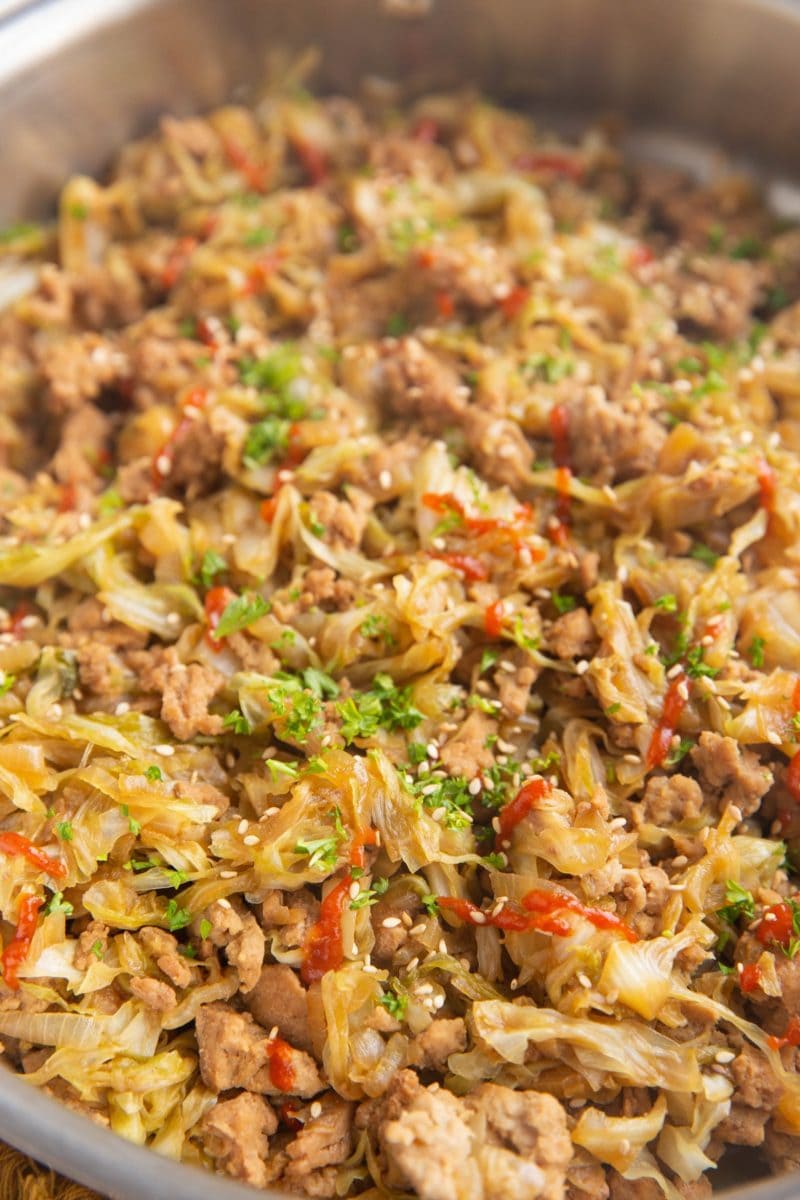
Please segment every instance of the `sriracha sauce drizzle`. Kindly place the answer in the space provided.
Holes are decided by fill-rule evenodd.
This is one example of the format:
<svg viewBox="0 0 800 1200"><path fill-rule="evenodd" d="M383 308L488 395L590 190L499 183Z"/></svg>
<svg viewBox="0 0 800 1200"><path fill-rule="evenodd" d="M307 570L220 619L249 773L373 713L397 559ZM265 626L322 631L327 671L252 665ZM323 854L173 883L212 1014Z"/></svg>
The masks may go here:
<svg viewBox="0 0 800 1200"><path fill-rule="evenodd" d="M309 932L304 945L301 978L307 985L317 981L329 971L338 969L344 960L341 923L349 895L352 878L348 873L322 900L319 918ZM377 844L378 835L375 829L361 829L355 833L350 849L350 866L363 870L366 862L365 846Z"/></svg>
<svg viewBox="0 0 800 1200"><path fill-rule="evenodd" d="M292 1062L293 1048L279 1036L269 1037L266 1046L270 1079L273 1085L283 1092L291 1092L295 1082L295 1072Z"/></svg>
<svg viewBox="0 0 800 1200"><path fill-rule="evenodd" d="M16 931L12 940L5 948L2 955L3 977L6 986L13 990L19 990L17 972L26 959L37 924L38 913L44 902L41 897L28 894L23 896L20 901Z"/></svg>
<svg viewBox="0 0 800 1200"><path fill-rule="evenodd" d="M15 832L9 831L0 834L0 854L24 856L33 866L45 871L53 878L63 878L66 874L66 868L60 861L52 858L27 838Z"/></svg>
<svg viewBox="0 0 800 1200"><path fill-rule="evenodd" d="M509 844L512 832L516 827L532 810L540 800L550 795L552 790L550 783L542 777L532 779L524 785L512 800L504 806L499 815L498 820L499 828L497 832L495 844L496 850L501 850Z"/></svg>
<svg viewBox="0 0 800 1200"><path fill-rule="evenodd" d="M616 914L585 905L566 889L533 889L521 898L522 909L508 904L485 911L469 901L455 897L436 897L439 907L474 925L486 925L512 932L543 932L562 937L570 936L573 932L572 925L558 914L572 912L593 924L597 929L616 932L630 942L638 941L638 935Z"/></svg>
<svg viewBox="0 0 800 1200"><path fill-rule="evenodd" d="M688 699L688 681L685 674L682 672L671 681L665 697L662 715L652 735L646 758L647 769L651 770L662 765L669 751L671 742Z"/></svg>

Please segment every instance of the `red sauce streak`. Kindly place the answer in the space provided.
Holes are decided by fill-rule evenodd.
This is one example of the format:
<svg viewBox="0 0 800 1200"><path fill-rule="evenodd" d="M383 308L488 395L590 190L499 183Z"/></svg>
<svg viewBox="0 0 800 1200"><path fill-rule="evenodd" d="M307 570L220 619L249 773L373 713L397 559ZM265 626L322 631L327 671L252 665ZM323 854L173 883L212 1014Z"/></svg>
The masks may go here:
<svg viewBox="0 0 800 1200"><path fill-rule="evenodd" d="M271 524L275 517L278 502L279 492L276 492L273 496L269 497L261 502L259 510L262 518L266 523Z"/></svg>
<svg viewBox="0 0 800 1200"><path fill-rule="evenodd" d="M682 673L671 681L665 697L662 715L653 733L648 749L646 760L647 769L651 770L662 765L669 751L671 742L682 714L687 702L688 682L687 677Z"/></svg>
<svg viewBox="0 0 800 1200"><path fill-rule="evenodd" d="M759 464L757 477L760 491L760 505L769 513L774 512L777 486L775 472L766 461L762 459Z"/></svg>
<svg viewBox="0 0 800 1200"><path fill-rule="evenodd" d="M205 639L208 645L214 649L219 649L225 639L215 637L214 633L223 613L230 602L236 598L236 593L226 586L214 586L206 594L204 604L205 614L208 628L205 633Z"/></svg>
<svg viewBox="0 0 800 1200"><path fill-rule="evenodd" d="M57 510L60 513L74 511L77 501L77 488L74 481L69 481L61 486L61 492Z"/></svg>
<svg viewBox="0 0 800 1200"><path fill-rule="evenodd" d="M435 296L435 302L437 311L440 317L446 320L452 318L455 312L455 303L453 297L449 292L443 291L438 291Z"/></svg>
<svg viewBox="0 0 800 1200"><path fill-rule="evenodd" d="M378 842L378 832L370 828L358 830L354 836L350 848L350 866L362 869L366 866L366 855L365 850L367 846L376 846Z"/></svg>
<svg viewBox="0 0 800 1200"><path fill-rule="evenodd" d="M36 929L38 914L43 902L43 898L31 895L24 895L20 902L16 931L12 940L5 948L2 955L3 976L6 986L13 990L18 990L19 986L17 972L27 957L33 935Z"/></svg>
<svg viewBox="0 0 800 1200"><path fill-rule="evenodd" d="M786 1033L782 1036L770 1036L767 1040L769 1047L775 1050L779 1050L786 1046L796 1046L800 1045L800 1017L795 1015L790 1018L786 1029Z"/></svg>
<svg viewBox="0 0 800 1200"><path fill-rule="evenodd" d="M266 168L262 165L256 163L235 139L227 137L223 139L223 147L226 155L232 166L244 176L250 189L257 192L263 192L267 190L268 182Z"/></svg>
<svg viewBox="0 0 800 1200"><path fill-rule="evenodd" d="M326 153L319 147L303 139L295 137L291 139L293 147L312 184L318 185L325 181L329 173L329 163Z"/></svg>
<svg viewBox="0 0 800 1200"><path fill-rule="evenodd" d="M430 269L434 267L437 257L434 249L429 247L421 248L417 253L417 262L420 267L424 269Z"/></svg>
<svg viewBox="0 0 800 1200"><path fill-rule="evenodd" d="M738 975L740 988L742 992L748 993L753 991L761 984L761 970L757 964L746 964Z"/></svg>
<svg viewBox="0 0 800 1200"><path fill-rule="evenodd" d="M778 944L787 949L790 942L795 935L792 906L785 902L779 902L768 907L755 931L758 939L763 945Z"/></svg>
<svg viewBox="0 0 800 1200"><path fill-rule="evenodd" d="M185 396L180 406L180 416L178 422L167 440L153 457L151 465L151 476L154 488L160 489L171 470L179 440L188 432L194 418L188 414L188 410L196 412L203 408L207 401L207 391L203 388L193 388Z"/></svg>
<svg viewBox="0 0 800 1200"><path fill-rule="evenodd" d="M481 560L471 555L449 552L432 552L431 557L445 562L462 573L468 581L482 581L489 578L489 570Z"/></svg>
<svg viewBox="0 0 800 1200"><path fill-rule="evenodd" d="M279 1118L290 1132L296 1132L303 1128L302 1122L298 1120L296 1115L298 1111L297 1107L293 1104L285 1101L279 1108Z"/></svg>
<svg viewBox="0 0 800 1200"><path fill-rule="evenodd" d="M291 1092L295 1083L295 1072L292 1060L293 1052L292 1047L285 1041L278 1036L269 1038L266 1044L266 1050L270 1079L273 1085L283 1092Z"/></svg>
<svg viewBox="0 0 800 1200"><path fill-rule="evenodd" d="M796 804L800 804L800 750L797 750L790 761L786 775L786 782L787 788Z"/></svg>
<svg viewBox="0 0 800 1200"><path fill-rule="evenodd" d="M510 320L516 318L523 310L529 298L530 293L528 288L518 285L511 290L507 296L500 300L499 305L505 317Z"/></svg>
<svg viewBox="0 0 800 1200"><path fill-rule="evenodd" d="M562 889L547 891L540 889L533 889L522 898L522 905L528 911L545 917L563 910L574 912L601 930L612 930L619 933L631 943L639 940L634 930L615 914L601 909L586 906L571 893Z"/></svg>
<svg viewBox="0 0 800 1200"><path fill-rule="evenodd" d="M285 248L278 247L261 255L249 269L245 283L242 289L242 294L246 296L256 295L264 291L269 281L286 255Z"/></svg>
<svg viewBox="0 0 800 1200"><path fill-rule="evenodd" d="M471 925L486 925L512 932L543 932L563 937L570 936L573 932L571 924L557 914L566 911L572 912L591 922L598 929L618 932L630 942L639 940L634 931L615 914L586 906L570 893L561 890L552 892L535 889L522 898L523 911L517 907L505 905L498 911L486 911L469 901L454 897L436 897L440 908L452 913Z"/></svg>
<svg viewBox="0 0 800 1200"><path fill-rule="evenodd" d="M161 285L164 291L170 291L183 275L187 268L192 254L197 246L197 238L190 236L179 238L170 252L161 275Z"/></svg>
<svg viewBox="0 0 800 1200"><path fill-rule="evenodd" d="M508 931L519 932L526 932L530 930L531 920L527 914L506 906L496 913L486 912L470 901L454 897L441 896L437 898L438 907L451 912L465 922L476 925L488 925Z"/></svg>
<svg viewBox="0 0 800 1200"><path fill-rule="evenodd" d="M217 340L213 324L206 318L199 318L196 323L197 335L200 341L210 349L214 350L219 349L220 344Z"/></svg>
<svg viewBox="0 0 800 1200"><path fill-rule="evenodd" d="M645 244L639 244L632 249L628 256L628 267L633 270L648 264L654 260L654 254L650 247Z"/></svg>
<svg viewBox="0 0 800 1200"><path fill-rule="evenodd" d="M488 636L496 639L501 637L503 632L503 623L506 615L504 602L501 598L487 607L484 613L484 629Z"/></svg>
<svg viewBox="0 0 800 1200"><path fill-rule="evenodd" d="M545 171L579 181L583 178L585 171L583 163L573 156L564 153L541 151L539 152L525 152L517 156L513 161L513 165L517 170L534 172Z"/></svg>
<svg viewBox="0 0 800 1200"><path fill-rule="evenodd" d="M549 782L541 777L537 777L530 780L524 785L513 799L503 807L498 817L499 827L496 838L495 849L500 850L509 844L512 832L516 827L532 810L544 798L551 794L552 788Z"/></svg>
<svg viewBox="0 0 800 1200"><path fill-rule="evenodd" d="M15 832L9 832L0 833L0 853L12 856L19 855L25 857L31 864L44 871L54 878L63 878L66 874L66 869L63 863L49 856L26 837Z"/></svg>
<svg viewBox="0 0 800 1200"><path fill-rule="evenodd" d="M22 637L25 631L24 621L29 616L33 615L33 608L27 601L23 600L18 604L10 615L9 631L17 638Z"/></svg>
<svg viewBox="0 0 800 1200"><path fill-rule="evenodd" d="M528 502L518 505L510 519L493 517L477 517L469 514L464 504L453 493L426 493L421 497L424 506L441 515L457 517L464 530L479 536L490 534L500 534L510 537L517 547L522 545L520 526L530 521L533 515L533 508Z"/></svg>
<svg viewBox="0 0 800 1200"><path fill-rule="evenodd" d="M322 900L319 918L310 930L305 942L301 972L301 978L307 985L319 980L329 971L339 969L344 959L342 940L341 921L348 898L351 879L348 874Z"/></svg>
<svg viewBox="0 0 800 1200"><path fill-rule="evenodd" d="M412 132L412 138L417 141L428 144L433 144L438 140L440 133L439 123L434 118L428 117L422 117L417 123Z"/></svg>

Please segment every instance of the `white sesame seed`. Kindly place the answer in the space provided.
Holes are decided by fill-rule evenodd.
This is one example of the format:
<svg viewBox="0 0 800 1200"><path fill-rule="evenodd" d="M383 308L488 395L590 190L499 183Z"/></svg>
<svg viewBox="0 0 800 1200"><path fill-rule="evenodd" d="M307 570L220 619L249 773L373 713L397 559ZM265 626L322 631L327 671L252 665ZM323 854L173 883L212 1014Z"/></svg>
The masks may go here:
<svg viewBox="0 0 800 1200"><path fill-rule="evenodd" d="M670 679L675 678L681 674L683 670L682 664L676 663L671 667L670 667L665 676Z"/></svg>
<svg viewBox="0 0 800 1200"><path fill-rule="evenodd" d="M273 1026L270 1031L268 1036L269 1040L273 1040L279 1036L279 1030L278 1026Z"/></svg>
<svg viewBox="0 0 800 1200"><path fill-rule="evenodd" d="M57 703L53 703L48 710L48 715L51 720L57 720L61 718L63 714L63 709L61 705Z"/></svg>
<svg viewBox="0 0 800 1200"><path fill-rule="evenodd" d="M677 685L676 691L679 697L685 701L689 699L689 690L687 681L684 679Z"/></svg>
<svg viewBox="0 0 800 1200"><path fill-rule="evenodd" d="M351 954L354 958L358 956L358 946L354 940L351 947Z"/></svg>
<svg viewBox="0 0 800 1200"><path fill-rule="evenodd" d="M381 488L385 491L390 490L392 483L392 477L391 472L387 469L383 469L379 475L379 483Z"/></svg>
<svg viewBox="0 0 800 1200"><path fill-rule="evenodd" d="M590 663L586 660L578 660L575 665L575 669L576 673L580 676L586 673L589 669Z"/></svg>
<svg viewBox="0 0 800 1200"><path fill-rule="evenodd" d="M514 752L516 748L513 744L508 742L501 738L498 738L496 745L499 750L504 754L510 754Z"/></svg>
<svg viewBox="0 0 800 1200"><path fill-rule="evenodd" d="M322 1112L322 1104L318 1101L314 1101L311 1105L309 1111L311 1118L314 1119L318 1118Z"/></svg>
<svg viewBox="0 0 800 1200"><path fill-rule="evenodd" d="M730 805L729 809L729 813L732 819L737 822L741 822L743 818L743 815L740 808L736 805Z"/></svg>
<svg viewBox="0 0 800 1200"><path fill-rule="evenodd" d="M175 749L172 745L166 744L159 744L154 747L155 754L165 757L170 757L174 755Z"/></svg>
<svg viewBox="0 0 800 1200"><path fill-rule="evenodd" d="M415 987L414 991L416 996L422 997L426 995L432 995L434 991L433 985L428 982L422 982Z"/></svg>
<svg viewBox="0 0 800 1200"><path fill-rule="evenodd" d="M243 835L248 830L249 822L246 818L242 818L239 823L237 829L238 834Z"/></svg>
<svg viewBox="0 0 800 1200"><path fill-rule="evenodd" d="M225 909L230 909L231 907L230 901L224 897L218 901L219 906Z"/></svg>
<svg viewBox="0 0 800 1200"><path fill-rule="evenodd" d="M258 836L254 834L250 834L243 838L243 844L247 846L254 846L259 844L260 840Z"/></svg>
<svg viewBox="0 0 800 1200"><path fill-rule="evenodd" d="M366 973L371 974L378 974L378 968L374 965L366 961L361 969Z"/></svg>
<svg viewBox="0 0 800 1200"><path fill-rule="evenodd" d="M779 745L782 743L782 739L780 735L774 731L769 731L767 735L768 741L772 744Z"/></svg>
<svg viewBox="0 0 800 1200"><path fill-rule="evenodd" d="M640 760L639 756L635 754L631 753L627 753L621 757L623 757L623 761L633 764L639 764Z"/></svg>
<svg viewBox="0 0 800 1200"><path fill-rule="evenodd" d="M475 911L470 913L470 918L473 923L480 925L485 925L487 922L487 915L481 911Z"/></svg>
<svg viewBox="0 0 800 1200"><path fill-rule="evenodd" d="M179 613L175 611L170 611L166 616L166 621L170 626L175 627L181 623L181 617Z"/></svg>
<svg viewBox="0 0 800 1200"><path fill-rule="evenodd" d="M408 972L412 972L418 968L419 964L419 958L415 956L407 963L406 969ZM440 941L440 948L444 944ZM446 947L445 950L441 952L446 954Z"/></svg>
<svg viewBox="0 0 800 1200"><path fill-rule="evenodd" d="M475 796L479 794L481 790L481 779L476 777L470 781L467 788L468 792L471 796Z"/></svg>
<svg viewBox="0 0 800 1200"><path fill-rule="evenodd" d="M350 884L349 892L349 896L352 901L359 895L360 889L360 884L356 881Z"/></svg>
<svg viewBox="0 0 800 1200"><path fill-rule="evenodd" d="M219 874L220 874L220 878L225 880L232 879L236 877L236 871L230 870L221 870Z"/></svg>
<svg viewBox="0 0 800 1200"><path fill-rule="evenodd" d="M19 622L19 627L22 629L31 629L41 624L41 618L35 614L30 614L23 617Z"/></svg>
<svg viewBox="0 0 800 1200"><path fill-rule="evenodd" d="M722 1064L726 1064L732 1062L736 1056L733 1052L726 1050L719 1050L715 1056L715 1062Z"/></svg>
<svg viewBox="0 0 800 1200"><path fill-rule="evenodd" d="M425 932L426 928L425 923L420 923L415 925L409 929L409 936L417 936Z"/></svg>
<svg viewBox="0 0 800 1200"><path fill-rule="evenodd" d="M405 928L409 929L413 926L413 921L409 914L404 911L401 915L401 921Z"/></svg>
<svg viewBox="0 0 800 1200"><path fill-rule="evenodd" d="M121 701L116 705L115 710L115 715L120 716L124 715L130 711L130 704L125 701Z"/></svg>
<svg viewBox="0 0 800 1200"><path fill-rule="evenodd" d="M444 1006L445 1002L445 998L442 994L434 997L432 1002L434 1010L439 1010Z"/></svg>
<svg viewBox="0 0 800 1200"><path fill-rule="evenodd" d="M510 989L515 992L519 986L519 979L515 978L510 981Z"/></svg>
<svg viewBox="0 0 800 1200"><path fill-rule="evenodd" d="M429 759L436 760L439 756L439 752L438 748L434 742L430 742L426 747L426 753Z"/></svg>
<svg viewBox="0 0 800 1200"><path fill-rule="evenodd" d="M271 806L264 811L263 817L270 817L275 815L280 812L280 808L277 806Z"/></svg>
<svg viewBox="0 0 800 1200"><path fill-rule="evenodd" d="M163 476L168 476L172 468L172 462L170 457L165 454L160 454L155 461L155 466L158 473Z"/></svg>
<svg viewBox="0 0 800 1200"><path fill-rule="evenodd" d="M577 977L578 981L582 987L587 988L591 988L591 981L587 975L583 973L579 973Z"/></svg>
<svg viewBox="0 0 800 1200"><path fill-rule="evenodd" d="M432 811L431 815L434 820L438 821L442 820L445 816L447 811L446 806L440 805Z"/></svg>
<svg viewBox="0 0 800 1200"><path fill-rule="evenodd" d="M382 927L391 929L401 926L401 921L399 917L387 917L382 922Z"/></svg>

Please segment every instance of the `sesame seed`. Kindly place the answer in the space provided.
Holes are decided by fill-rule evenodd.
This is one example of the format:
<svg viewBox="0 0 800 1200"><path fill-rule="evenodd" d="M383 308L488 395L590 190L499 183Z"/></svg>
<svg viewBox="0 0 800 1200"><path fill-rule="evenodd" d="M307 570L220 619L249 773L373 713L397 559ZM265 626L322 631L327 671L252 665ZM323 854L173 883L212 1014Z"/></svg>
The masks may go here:
<svg viewBox="0 0 800 1200"><path fill-rule="evenodd" d="M769 731L767 735L768 741L772 744L779 745L782 743L782 739L780 735L774 731Z"/></svg>
<svg viewBox="0 0 800 1200"><path fill-rule="evenodd" d="M437 1010L441 1009L445 1003L445 997L441 995L433 997L433 1008Z"/></svg>
<svg viewBox="0 0 800 1200"><path fill-rule="evenodd" d="M515 978L510 981L510 989L514 992L519 986L519 982L520 982L518 978Z"/></svg>
<svg viewBox="0 0 800 1200"><path fill-rule="evenodd" d="M246 818L242 818L239 823L237 829L238 834L243 835L248 830L249 822Z"/></svg>
<svg viewBox="0 0 800 1200"><path fill-rule="evenodd" d="M666 678L672 679L682 674L683 670L683 666L679 663L675 663L666 673Z"/></svg>
<svg viewBox="0 0 800 1200"><path fill-rule="evenodd" d="M389 490L392 484L392 479L391 472L387 469L383 469L379 475L379 482L380 486L384 491Z"/></svg>
<svg viewBox="0 0 800 1200"><path fill-rule="evenodd" d="M487 922L487 915L481 911L475 911L470 913L470 918L473 923L480 925L485 925Z"/></svg>
<svg viewBox="0 0 800 1200"><path fill-rule="evenodd" d="M585 973L579 973L577 977L578 981L582 987L587 988L591 988L591 981Z"/></svg>
<svg viewBox="0 0 800 1200"><path fill-rule="evenodd" d="M427 995L432 995L434 991L433 985L428 982L422 982L416 986L414 990L416 995L421 997Z"/></svg>
<svg viewBox="0 0 800 1200"><path fill-rule="evenodd" d="M266 809L263 815L265 817L270 817L275 815L280 812L280 808L277 806L273 806Z"/></svg>
<svg viewBox="0 0 800 1200"><path fill-rule="evenodd" d="M220 878L225 880L232 879L236 877L236 871L230 870L220 870Z"/></svg>
<svg viewBox="0 0 800 1200"><path fill-rule="evenodd" d="M408 913L404 911L401 915L401 920L404 927L410 930L413 924L413 920Z"/></svg>
<svg viewBox="0 0 800 1200"><path fill-rule="evenodd" d="M476 777L470 781L467 788L468 792L471 796L475 796L479 794L482 786L480 778Z"/></svg>
<svg viewBox="0 0 800 1200"><path fill-rule="evenodd" d="M231 905L229 900L223 896L218 902L219 906L225 909L231 909Z"/></svg>
<svg viewBox="0 0 800 1200"><path fill-rule="evenodd" d="M166 616L166 623L173 627L179 625L181 621L181 617L179 613L175 611L170 611Z"/></svg>
<svg viewBox="0 0 800 1200"><path fill-rule="evenodd" d="M273 1040L279 1036L279 1030L278 1026L273 1026L268 1036L269 1040Z"/></svg>
<svg viewBox="0 0 800 1200"><path fill-rule="evenodd" d="M120 716L124 715L130 711L130 704L125 701L120 701L115 708L115 715Z"/></svg>
<svg viewBox="0 0 800 1200"><path fill-rule="evenodd" d="M391 929L401 926L401 921L399 917L387 917L382 922L382 927Z"/></svg>
<svg viewBox="0 0 800 1200"><path fill-rule="evenodd" d="M719 1050L715 1056L715 1061L720 1064L726 1064L732 1062L736 1056L733 1052L726 1050Z"/></svg>
<svg viewBox="0 0 800 1200"><path fill-rule="evenodd" d="M355 899L358 895L360 891L360 884L355 880L350 886L349 891L349 896L351 900Z"/></svg>
<svg viewBox="0 0 800 1200"><path fill-rule="evenodd" d="M21 619L19 623L20 628L25 629L31 629L41 624L41 620L39 616L35 614L29 614Z"/></svg>
<svg viewBox="0 0 800 1200"><path fill-rule="evenodd" d="M737 822L741 822L743 818L743 815L740 808L736 805L730 805L729 810L730 815L733 820Z"/></svg>
<svg viewBox="0 0 800 1200"><path fill-rule="evenodd" d="M378 974L378 968L374 965L366 961L361 969L366 973L371 974Z"/></svg>
<svg viewBox="0 0 800 1200"><path fill-rule="evenodd" d="M172 745L166 744L159 744L154 747L155 754L165 757L170 757L174 755L175 749Z"/></svg>
<svg viewBox="0 0 800 1200"><path fill-rule="evenodd" d="M63 714L63 709L61 705L57 703L53 703L48 710L48 715L51 720L59 720Z"/></svg>
<svg viewBox="0 0 800 1200"><path fill-rule="evenodd" d="M426 746L426 753L428 757L433 760L438 759L439 755L439 750L435 743L431 742Z"/></svg>
<svg viewBox="0 0 800 1200"><path fill-rule="evenodd" d="M499 738L496 744L498 749L504 754L510 754L514 752L517 747L501 738Z"/></svg>
<svg viewBox="0 0 800 1200"><path fill-rule="evenodd" d="M763 914L762 921L767 922L774 922L777 918L776 913L768 911Z"/></svg>
<svg viewBox="0 0 800 1200"><path fill-rule="evenodd" d="M155 466L158 473L163 476L168 476L172 468L172 463L170 457L165 454L160 454L155 461Z"/></svg>
<svg viewBox="0 0 800 1200"><path fill-rule="evenodd" d="M576 674L580 676L586 673L589 669L590 663L586 660L580 660L576 662L575 667Z"/></svg>
<svg viewBox="0 0 800 1200"><path fill-rule="evenodd" d="M415 956L407 963L406 969L409 973L415 971L419 965L419 958ZM446 949L441 952L446 953ZM440 948L442 944L440 941Z"/></svg>
<svg viewBox="0 0 800 1200"><path fill-rule="evenodd" d="M358 946L354 940L351 947L351 954L354 958L358 956Z"/></svg>
<svg viewBox="0 0 800 1200"><path fill-rule="evenodd" d="M689 699L689 690L687 681L684 679L677 685L676 691L679 697L685 701Z"/></svg>
<svg viewBox="0 0 800 1200"><path fill-rule="evenodd" d="M258 845L260 840L258 836L254 834L250 834L243 838L243 844L247 846L253 846Z"/></svg>
<svg viewBox="0 0 800 1200"><path fill-rule="evenodd" d="M425 932L426 927L425 923L421 923L411 927L409 930L409 936L417 936Z"/></svg>
<svg viewBox="0 0 800 1200"><path fill-rule="evenodd" d="M432 811L432 818L437 821L443 819L447 811L446 806L440 805Z"/></svg>
<svg viewBox="0 0 800 1200"><path fill-rule="evenodd" d="M322 1112L322 1104L318 1101L314 1101L311 1105L309 1111L311 1118L314 1119L318 1118Z"/></svg>

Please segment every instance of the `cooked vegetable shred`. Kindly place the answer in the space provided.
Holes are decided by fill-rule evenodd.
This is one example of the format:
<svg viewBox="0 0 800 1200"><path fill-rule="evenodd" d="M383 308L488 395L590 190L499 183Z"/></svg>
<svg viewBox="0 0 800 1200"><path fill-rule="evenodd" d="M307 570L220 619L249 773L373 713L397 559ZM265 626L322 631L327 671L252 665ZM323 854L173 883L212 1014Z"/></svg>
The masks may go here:
<svg viewBox="0 0 800 1200"><path fill-rule="evenodd" d="M53 226L14 225L0 237L0 516L0 1040L6 1063L70 1107L162 1154L297 1194L442 1200L701 1200L727 1147L745 1146L777 1172L800 1167L800 589L800 232L770 214L752 183L725 175L700 184L668 169L629 164L602 128L569 144L474 95L429 95L403 108L374 86L361 100L310 97L292 70L248 108L228 105L203 118L163 118L157 133L124 149L107 183L71 178Z"/></svg>

